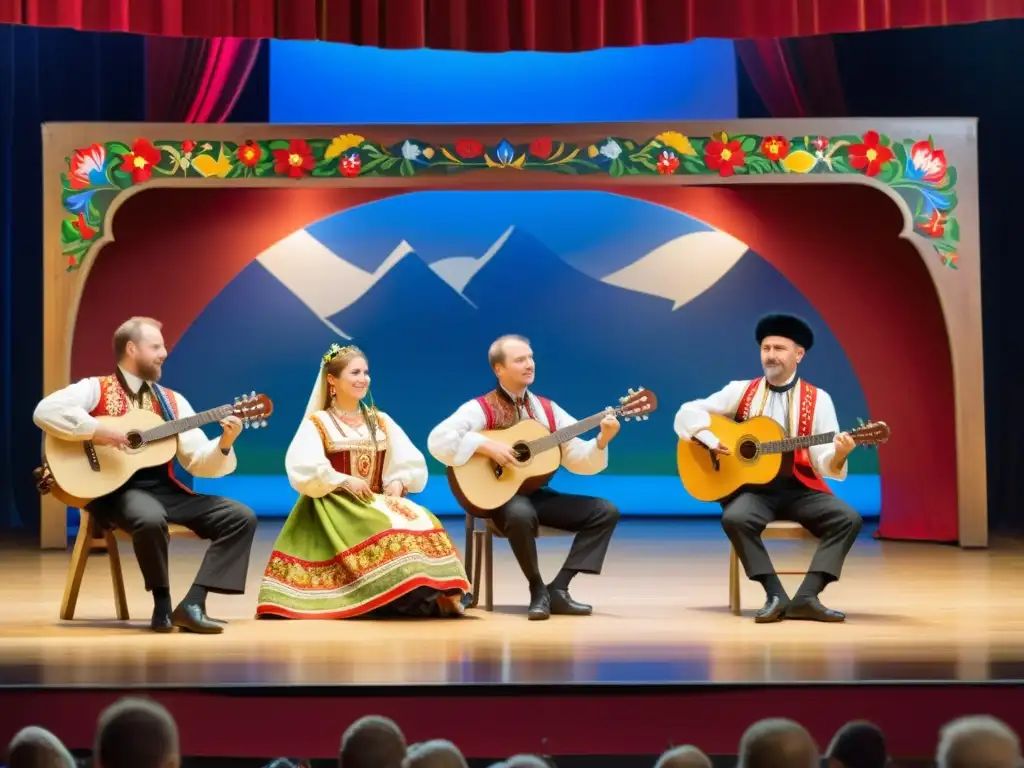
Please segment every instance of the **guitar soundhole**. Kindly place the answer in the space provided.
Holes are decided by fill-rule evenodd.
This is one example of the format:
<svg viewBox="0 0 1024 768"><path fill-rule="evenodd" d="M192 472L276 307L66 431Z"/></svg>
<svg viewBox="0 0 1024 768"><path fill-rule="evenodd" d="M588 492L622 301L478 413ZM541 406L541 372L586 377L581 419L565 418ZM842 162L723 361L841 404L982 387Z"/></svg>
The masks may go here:
<svg viewBox="0 0 1024 768"><path fill-rule="evenodd" d="M126 434L126 436L129 442L129 447L132 449L137 449L143 447L143 440L140 433L137 431L131 431Z"/></svg>
<svg viewBox="0 0 1024 768"><path fill-rule="evenodd" d="M741 457L746 460L751 460L757 457L758 453L758 446L753 440L745 440L740 443L738 452Z"/></svg>
<svg viewBox="0 0 1024 768"><path fill-rule="evenodd" d="M528 461L531 457L531 451L529 445L524 442L520 442L511 446L511 449L517 460L521 463Z"/></svg>

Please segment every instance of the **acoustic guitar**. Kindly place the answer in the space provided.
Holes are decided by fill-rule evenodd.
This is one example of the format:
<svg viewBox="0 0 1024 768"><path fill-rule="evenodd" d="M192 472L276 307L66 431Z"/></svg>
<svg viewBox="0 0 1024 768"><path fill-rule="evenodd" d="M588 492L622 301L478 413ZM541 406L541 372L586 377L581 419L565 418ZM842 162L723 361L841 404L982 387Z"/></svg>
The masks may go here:
<svg viewBox="0 0 1024 768"><path fill-rule="evenodd" d="M92 500L115 491L123 485L139 470L166 464L176 457L178 434L233 416L239 417L245 429L265 427L274 405L267 395L254 392L237 398L233 404L227 404L188 417L167 421L151 410L134 409L121 416L99 416L96 421L126 433L130 445L121 447L94 444L90 441L72 441L45 434L43 445L43 466L35 471L37 488L41 494L50 493L68 506L82 508Z"/></svg>
<svg viewBox="0 0 1024 768"><path fill-rule="evenodd" d="M646 420L657 407L657 397L648 389L640 388L636 391L629 389L628 394L619 399L619 406L610 408L552 432L536 420L525 419L506 429L484 431L480 433L484 438L508 445L515 455L515 462L505 467L500 466L490 458L476 453L461 467L449 467L447 471L450 488L464 510L475 517L487 519L493 515L493 511L512 499L517 493L529 494L544 485L561 465L560 445L598 426L609 413L621 417L625 422Z"/></svg>
<svg viewBox="0 0 1024 768"><path fill-rule="evenodd" d="M701 501L718 501L746 485L764 485L773 480L782 469L784 454L798 450L831 443L837 433L830 432L807 436L786 438L782 426L768 416L758 416L743 422L712 414L709 430L731 451L731 455L716 455L696 439L680 439L677 450L677 466L684 488L694 498ZM890 436L890 428L883 422L871 422L848 432L857 445L877 445L887 442Z"/></svg>

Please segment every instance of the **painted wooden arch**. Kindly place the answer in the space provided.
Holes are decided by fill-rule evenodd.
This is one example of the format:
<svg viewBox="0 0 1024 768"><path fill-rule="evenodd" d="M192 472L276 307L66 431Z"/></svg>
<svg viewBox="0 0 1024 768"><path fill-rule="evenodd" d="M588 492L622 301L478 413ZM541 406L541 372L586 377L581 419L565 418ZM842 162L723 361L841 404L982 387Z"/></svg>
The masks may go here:
<svg viewBox="0 0 1024 768"><path fill-rule="evenodd" d="M125 200L148 189L174 186L279 188L321 186L359 190L364 201L405 191L431 189L609 189L692 213L745 241L770 260L770 244L754 245L758 228L738 225L722 210L743 203L743 191L770 185L855 185L883 192L903 217L897 235L909 242L930 278L942 314L950 364L955 451L949 470L955 476L956 540L963 546L987 546L987 522L975 121L950 119L846 120L733 121L716 124L614 124L575 126L306 126L151 124L48 124L44 126L44 388L46 393L70 383L71 344L86 281L105 244L112 240L112 219ZM903 385L886 377L884 358L898 363L899 349L890 349L873 362L860 330L838 327L828 308L850 297L807 294L845 347L861 336L860 353L851 356L874 414L899 403L892 393ZM41 546L66 547L66 515L63 507L43 497ZM897 471L913 483L910 459L890 453L882 456L883 475ZM700 203L676 204L670 191L715 185ZM902 452L913 451L915 441L944 440L945 435L916 434L899 440ZM883 479L883 522L886 503L913 504L913 497L887 498ZM847 264L833 283L833 291L853 274ZM827 221L834 213L826 209L800 214ZM877 302L899 300L892 285L887 296L875 293ZM800 277L776 264L802 290ZM821 261L810 272L828 273L829 265ZM856 301L871 302L872 291L861 291Z"/></svg>

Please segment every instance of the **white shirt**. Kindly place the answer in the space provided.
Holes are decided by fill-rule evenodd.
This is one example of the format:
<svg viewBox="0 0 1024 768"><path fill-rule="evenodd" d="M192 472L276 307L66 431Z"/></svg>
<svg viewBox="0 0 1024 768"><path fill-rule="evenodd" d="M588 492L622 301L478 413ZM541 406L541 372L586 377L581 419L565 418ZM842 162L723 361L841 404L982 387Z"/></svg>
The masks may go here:
<svg viewBox="0 0 1024 768"><path fill-rule="evenodd" d="M286 453L285 464L290 484L299 493L316 499L328 495L353 476L338 472L331 464L316 425L308 418L303 420ZM377 431L377 446L379 451L386 451L382 477L384 487L396 480L401 482L409 493L418 493L424 490L428 479L428 471L425 458L395 421L384 412L377 412L385 428ZM331 452L351 451L363 446L372 449L369 430L365 423L356 428L344 423L341 430L323 410L316 414L328 437Z"/></svg>
<svg viewBox="0 0 1024 768"><path fill-rule="evenodd" d="M453 414L434 428L428 437L428 450L433 457L443 464L455 467L464 465L475 452L487 439L479 433L487 428L486 414L480 404L474 399L465 403ZM596 438L584 440L578 437L561 444L561 464L570 472L580 475L595 475L608 467L607 445L603 450L598 448ZM556 430L569 426L578 421L551 400ZM547 423L542 406L536 396L526 390L524 398L529 398L530 406L537 420L547 428ZM519 409L520 418L532 418L522 405Z"/></svg>
<svg viewBox="0 0 1024 768"><path fill-rule="evenodd" d="M38 404L33 415L34 424L45 432L66 440L83 441L91 439L99 423L90 413L98 406L101 394L99 378L91 377L74 383L49 395ZM211 441L199 427L177 434L177 458L184 469L195 477L216 478L230 474L237 468L237 458L232 447L226 456L219 448L219 437ZM179 419L195 415L193 408L181 394L174 393ZM121 369L125 381L133 395L137 395L145 381Z"/></svg>
<svg viewBox="0 0 1024 768"><path fill-rule="evenodd" d="M684 403L677 412L674 422L675 433L682 439L697 439L710 448L718 447L719 439L706 429L710 423L709 413L733 418L751 380L731 381L726 387L706 398ZM812 434L840 432L833 402L829 394L818 387L812 426ZM762 415L770 417L784 428L789 436L796 436L796 414L789 414L789 393L769 393ZM819 475L841 481L847 477L847 461L837 474L831 466L835 453L834 443L823 444L809 448L811 462ZM759 406L764 391L765 383L763 377L753 398L751 416L760 415L753 411Z"/></svg>

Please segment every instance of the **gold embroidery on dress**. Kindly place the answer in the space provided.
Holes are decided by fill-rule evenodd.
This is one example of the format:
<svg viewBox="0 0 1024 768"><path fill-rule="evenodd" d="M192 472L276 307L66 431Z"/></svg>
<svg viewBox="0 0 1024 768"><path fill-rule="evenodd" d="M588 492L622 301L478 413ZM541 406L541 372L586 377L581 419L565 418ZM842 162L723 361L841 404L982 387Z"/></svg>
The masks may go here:
<svg viewBox="0 0 1024 768"><path fill-rule="evenodd" d="M426 532L389 531L342 554L335 560L316 562L303 561L279 552L273 553L265 570L266 577L283 584L297 588L336 589L349 585L372 572L408 555L419 555L435 565L440 565L439 561L458 556L455 547L446 530L434 529Z"/></svg>

